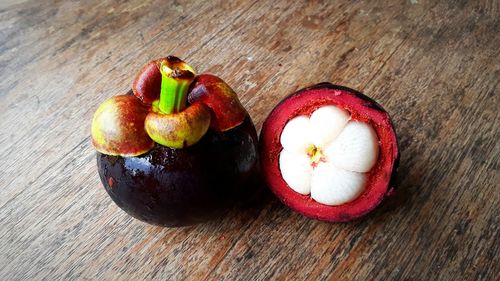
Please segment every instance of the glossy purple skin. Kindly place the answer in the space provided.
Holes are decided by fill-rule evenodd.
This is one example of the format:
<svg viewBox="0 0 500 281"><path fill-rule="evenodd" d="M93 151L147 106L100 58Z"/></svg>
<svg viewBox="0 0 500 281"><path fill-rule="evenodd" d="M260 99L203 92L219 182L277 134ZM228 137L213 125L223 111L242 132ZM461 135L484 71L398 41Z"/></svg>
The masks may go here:
<svg viewBox="0 0 500 281"><path fill-rule="evenodd" d="M221 133L211 130L196 144L190 147L182 149L173 149L156 144L154 148L147 153L136 157L129 157L111 156L97 153L97 162L99 174L105 189L118 206L135 218L149 223L166 226L184 226L207 220L228 211L230 206L234 203L250 197L256 190L255 184L259 176L259 165L256 130L251 120L248 116L241 125L228 131Z"/></svg>

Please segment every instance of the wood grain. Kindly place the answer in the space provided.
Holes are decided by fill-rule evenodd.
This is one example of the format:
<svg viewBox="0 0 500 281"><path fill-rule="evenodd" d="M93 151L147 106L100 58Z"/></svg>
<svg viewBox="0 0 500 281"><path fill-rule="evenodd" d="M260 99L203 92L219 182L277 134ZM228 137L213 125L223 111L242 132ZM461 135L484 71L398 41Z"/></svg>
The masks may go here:
<svg viewBox="0 0 500 281"><path fill-rule="evenodd" d="M42 279L221 280L500 280L500 172L499 116L500 40L500 1L471 1L242 1L61 1L7 0L0 4L0 163L0 280ZM89 142L90 119L99 103L108 97L127 91L137 70L148 60L173 53L187 60L199 70L218 74L235 89L259 129L266 116L280 99L300 88L326 80L357 89L377 100L391 113L399 136L402 157L397 183L400 190L383 207L361 220L344 224L329 224L310 220L290 211L270 194L251 208L233 210L226 217L202 225L173 229L150 226L129 217L110 200L99 182L95 164L95 153Z"/></svg>

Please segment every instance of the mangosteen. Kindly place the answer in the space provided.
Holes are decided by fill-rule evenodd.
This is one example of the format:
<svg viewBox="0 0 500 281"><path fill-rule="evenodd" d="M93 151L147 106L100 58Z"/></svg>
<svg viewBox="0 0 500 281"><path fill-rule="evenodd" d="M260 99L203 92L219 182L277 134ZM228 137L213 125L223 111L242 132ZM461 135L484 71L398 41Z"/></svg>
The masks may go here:
<svg viewBox="0 0 500 281"><path fill-rule="evenodd" d="M285 204L294 210L310 218L333 222L349 221L365 215L381 203L384 198L392 193L393 189L391 182L396 172L399 156L396 133L388 113L376 102L359 92L348 88L327 83L320 84L300 90L287 97L276 106L264 122L260 137L260 148L261 165L265 181L274 194Z"/></svg>
<svg viewBox="0 0 500 281"><path fill-rule="evenodd" d="M166 226L183 226L207 220L228 211L231 206L253 196L257 192L255 185L259 177L259 162L257 134L252 120L229 85L216 76L208 74L194 75L194 69L178 58L171 56L147 63L133 81L132 94L115 96L101 104L94 115L92 126L92 142L97 151L97 165L100 178L107 192L117 205L133 217L149 223Z"/></svg>

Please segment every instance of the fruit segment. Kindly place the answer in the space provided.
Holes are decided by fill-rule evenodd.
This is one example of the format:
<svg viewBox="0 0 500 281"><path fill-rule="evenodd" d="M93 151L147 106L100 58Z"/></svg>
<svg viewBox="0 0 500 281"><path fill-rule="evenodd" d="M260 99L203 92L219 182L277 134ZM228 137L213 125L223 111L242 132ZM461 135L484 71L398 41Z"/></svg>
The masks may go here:
<svg viewBox="0 0 500 281"><path fill-rule="evenodd" d="M342 131L346 125L350 118L350 114L346 111L335 106L331 105L329 106L324 106L318 109L311 114L310 121L310 131L311 137L315 146L321 147L329 143L337 137Z"/></svg>
<svg viewBox="0 0 500 281"><path fill-rule="evenodd" d="M313 171L311 179L311 197L318 202L327 205L340 205L351 201L359 196L364 190L366 179L366 174L362 173L352 172L338 168L331 164L327 163L320 163Z"/></svg>
<svg viewBox="0 0 500 281"><path fill-rule="evenodd" d="M280 155L280 168L284 179L295 192L305 195L309 194L311 189L311 179L313 168L310 163L309 157L305 154L301 154L290 152L286 150L283 150Z"/></svg>
<svg viewBox="0 0 500 281"><path fill-rule="evenodd" d="M325 154L330 162L338 167L355 172L368 172L373 167L377 160L379 147L376 133L371 126L365 123L354 121L350 121L335 141L325 148Z"/></svg>
<svg viewBox="0 0 500 281"><path fill-rule="evenodd" d="M378 155L378 139L376 133L370 125L357 121L350 120L350 115L347 111L332 105L327 105L317 109L308 117L304 115L298 116L292 119L285 125L280 138L283 149L280 154L279 165L282 176L284 180L292 190L304 195L310 194L313 199L320 203L328 205L340 205L356 199L364 189L366 181L366 173L375 165Z"/></svg>
<svg viewBox="0 0 500 281"><path fill-rule="evenodd" d="M310 126L309 119L305 116L298 116L288 122L287 126L283 130L280 140L283 147L291 152L302 153L306 152L311 143L309 137L310 135L309 130Z"/></svg>

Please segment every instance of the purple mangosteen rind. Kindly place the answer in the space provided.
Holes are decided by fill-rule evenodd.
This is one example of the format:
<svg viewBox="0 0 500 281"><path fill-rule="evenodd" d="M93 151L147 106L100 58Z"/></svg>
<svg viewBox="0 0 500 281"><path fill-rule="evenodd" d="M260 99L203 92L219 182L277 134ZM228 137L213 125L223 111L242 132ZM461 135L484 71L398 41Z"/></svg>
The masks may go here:
<svg viewBox="0 0 500 281"><path fill-rule="evenodd" d="M211 219L226 212L235 204L244 201L255 191L253 184L255 179L259 177L259 162L257 134L251 118L247 116L242 124L226 132L219 132L211 130L195 145L181 149L173 149L157 144L149 151L143 155L132 157L111 156L97 152L97 165L101 181L107 192L116 204L131 216L148 223L162 226L175 227L190 225Z"/></svg>
<svg viewBox="0 0 500 281"><path fill-rule="evenodd" d="M310 218L331 222L347 222L364 216L380 205L384 198L392 195L400 157L396 133L390 117L380 104L358 91L346 87L324 82L297 91L286 97L276 106L264 121L259 140L259 146L263 176L267 185L280 201L295 211ZM369 173L369 182L366 189L359 197L352 201L338 206L327 206L313 200L310 196L297 193L291 189L283 179L279 168L278 159L282 149L280 142L280 136L285 124L291 119L299 115L309 115L314 110L321 106L330 104L339 106L350 112L356 120L369 123L373 126L380 140L381 152L376 164ZM354 104L346 106L350 102Z"/></svg>

